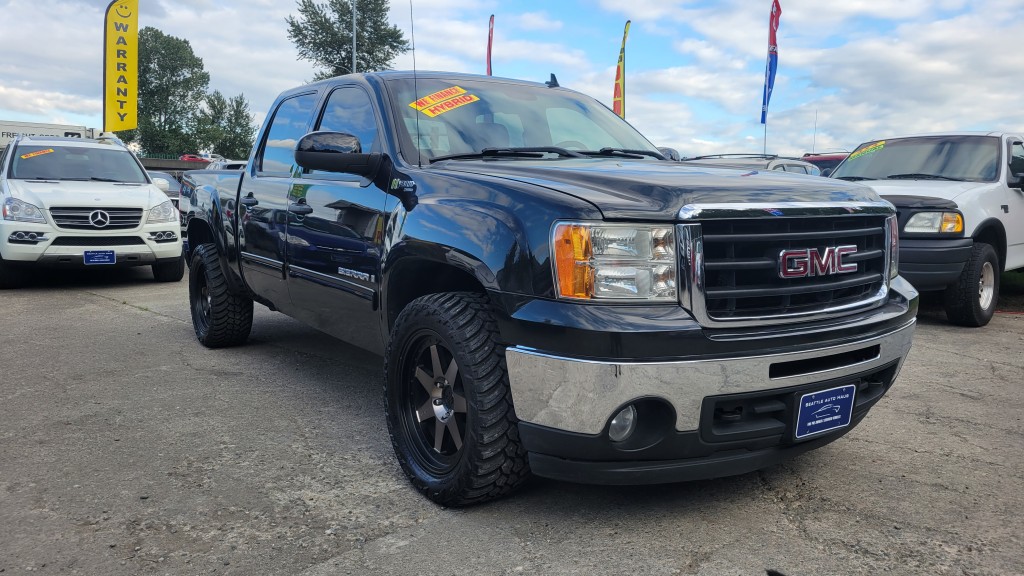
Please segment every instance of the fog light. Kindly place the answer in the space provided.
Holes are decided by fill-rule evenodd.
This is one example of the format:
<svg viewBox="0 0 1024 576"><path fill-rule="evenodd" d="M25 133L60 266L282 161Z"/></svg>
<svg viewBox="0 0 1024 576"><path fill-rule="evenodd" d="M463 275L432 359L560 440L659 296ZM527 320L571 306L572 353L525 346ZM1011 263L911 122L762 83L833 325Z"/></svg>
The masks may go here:
<svg viewBox="0 0 1024 576"><path fill-rule="evenodd" d="M609 438L614 442L619 442L625 440L634 432L636 425L636 410L633 405L629 405L618 413L610 422L608 433Z"/></svg>

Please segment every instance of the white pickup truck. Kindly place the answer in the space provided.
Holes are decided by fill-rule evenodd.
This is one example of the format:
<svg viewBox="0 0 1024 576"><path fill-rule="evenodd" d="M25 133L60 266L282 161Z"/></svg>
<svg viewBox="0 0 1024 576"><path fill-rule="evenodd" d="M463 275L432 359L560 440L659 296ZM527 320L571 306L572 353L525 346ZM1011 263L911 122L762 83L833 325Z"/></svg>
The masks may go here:
<svg viewBox="0 0 1024 576"><path fill-rule="evenodd" d="M944 291L945 312L952 323L967 326L985 326L995 311L1002 272L1024 268L1024 141L1021 134L994 132L957 132L901 137L867 142L861 145L832 173L831 177L866 184L897 208L900 228L899 272L920 291Z"/></svg>

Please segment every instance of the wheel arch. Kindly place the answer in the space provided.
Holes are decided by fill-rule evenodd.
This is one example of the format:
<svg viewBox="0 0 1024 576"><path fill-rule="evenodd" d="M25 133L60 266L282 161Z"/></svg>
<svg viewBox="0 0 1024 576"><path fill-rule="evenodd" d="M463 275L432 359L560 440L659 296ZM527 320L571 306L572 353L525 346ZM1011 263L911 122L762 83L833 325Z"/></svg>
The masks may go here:
<svg viewBox="0 0 1024 576"><path fill-rule="evenodd" d="M981 223L975 231L972 237L975 243L985 243L991 245L995 250L999 259L999 267L1002 272L1005 268L1007 253L1007 246L1006 233L1002 223L997 219L991 218Z"/></svg>
<svg viewBox="0 0 1024 576"><path fill-rule="evenodd" d="M383 282L382 298L382 307L384 312L385 334L389 334L402 310L417 298L431 294L447 292L468 292L486 295L485 281L477 277L476 273L466 268L435 260L415 257L406 257L398 260L389 266Z"/></svg>

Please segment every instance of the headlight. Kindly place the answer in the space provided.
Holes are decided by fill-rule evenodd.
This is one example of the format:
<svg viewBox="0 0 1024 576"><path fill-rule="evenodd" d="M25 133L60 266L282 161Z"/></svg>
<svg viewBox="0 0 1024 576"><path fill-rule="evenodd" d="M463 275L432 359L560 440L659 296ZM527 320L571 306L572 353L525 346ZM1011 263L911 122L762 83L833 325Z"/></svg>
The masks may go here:
<svg viewBox="0 0 1024 576"><path fill-rule="evenodd" d="M899 275L899 228L897 216L893 215L887 219L887 225L889 241L889 278L892 279Z"/></svg>
<svg viewBox="0 0 1024 576"><path fill-rule="evenodd" d="M674 231L671 226L652 226L570 223L560 223L554 228L553 236L556 288L559 297L577 299L673 301L677 299L677 270Z"/></svg>
<svg viewBox="0 0 1024 576"><path fill-rule="evenodd" d="M963 216L956 212L920 212L915 214L909 219L904 227L905 233L962 233L964 229Z"/></svg>
<svg viewBox="0 0 1024 576"><path fill-rule="evenodd" d="M4 219L8 220L39 223L45 223L46 221L42 211L36 206L14 198L7 198L4 203L2 210Z"/></svg>
<svg viewBox="0 0 1024 576"><path fill-rule="evenodd" d="M164 202L151 209L147 222L149 224L169 222L178 222L178 213L170 199Z"/></svg>

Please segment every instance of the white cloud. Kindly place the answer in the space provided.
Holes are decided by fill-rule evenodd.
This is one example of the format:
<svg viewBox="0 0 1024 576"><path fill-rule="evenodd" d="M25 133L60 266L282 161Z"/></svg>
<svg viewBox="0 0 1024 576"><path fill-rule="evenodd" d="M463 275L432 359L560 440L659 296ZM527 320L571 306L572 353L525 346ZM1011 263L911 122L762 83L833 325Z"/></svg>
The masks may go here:
<svg viewBox="0 0 1024 576"><path fill-rule="evenodd" d="M519 28L525 30L548 31L556 31L562 29L563 23L557 19L553 19L550 15L545 12L528 12L520 15L512 20L514 25Z"/></svg>

